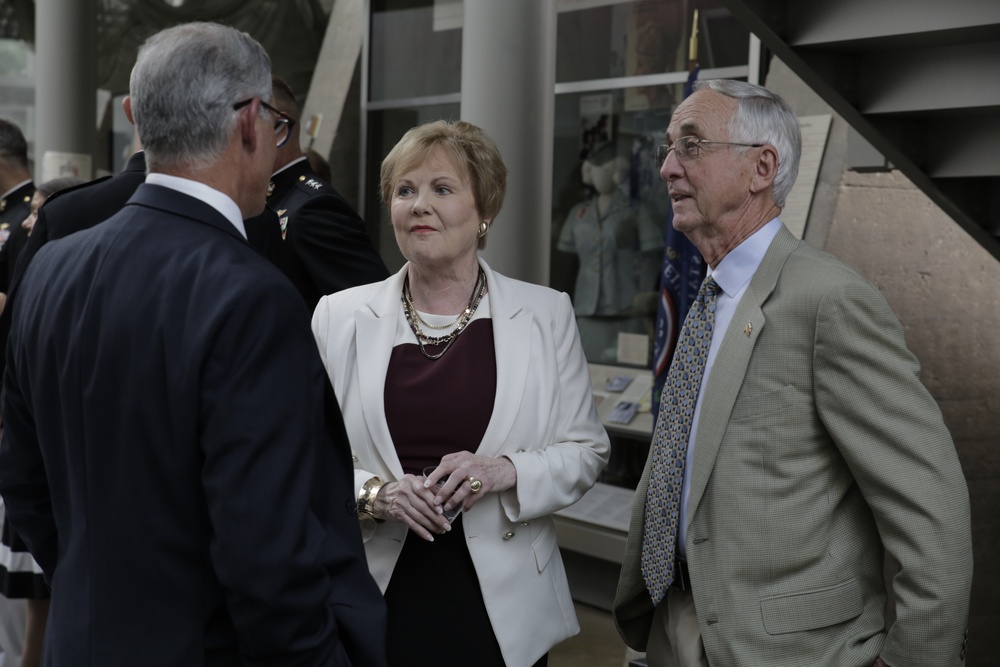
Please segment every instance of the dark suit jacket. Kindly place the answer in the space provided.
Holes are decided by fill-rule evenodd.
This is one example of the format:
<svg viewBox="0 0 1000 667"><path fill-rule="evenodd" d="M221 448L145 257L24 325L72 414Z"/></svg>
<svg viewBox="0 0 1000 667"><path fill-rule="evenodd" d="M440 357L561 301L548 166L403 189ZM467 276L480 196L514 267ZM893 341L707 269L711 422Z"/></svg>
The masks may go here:
<svg viewBox="0 0 1000 667"><path fill-rule="evenodd" d="M285 254L279 265L303 296L311 314L321 296L355 286L385 280L390 274L371 242L364 221L337 192L314 173L306 160L302 160L273 177L274 188L268 199L268 207L276 212L285 241ZM248 235L253 235L249 230L259 222L247 220Z"/></svg>
<svg viewBox="0 0 1000 667"><path fill-rule="evenodd" d="M384 603L365 562L353 493L349 446L340 421L324 420L324 373L303 306L289 282L237 233L234 227L208 204L166 188L144 183L121 212L100 225L43 247L25 273L13 316L4 391L4 440L0 448L0 487L9 516L51 582L53 596L46 634L46 665L334 665L384 665Z"/></svg>
<svg viewBox="0 0 1000 667"><path fill-rule="evenodd" d="M26 267L41 247L50 240L61 238L75 232L92 227L120 210L145 178L145 161L143 152L137 152L129 159L124 170L116 176L98 179L53 193L39 210L36 222L31 234L27 236L19 252L15 249L10 258L15 260L10 276L7 306L0 315L0 350L5 349L10 326L10 316L17 287ZM0 353L0 376L5 362L5 356Z"/></svg>

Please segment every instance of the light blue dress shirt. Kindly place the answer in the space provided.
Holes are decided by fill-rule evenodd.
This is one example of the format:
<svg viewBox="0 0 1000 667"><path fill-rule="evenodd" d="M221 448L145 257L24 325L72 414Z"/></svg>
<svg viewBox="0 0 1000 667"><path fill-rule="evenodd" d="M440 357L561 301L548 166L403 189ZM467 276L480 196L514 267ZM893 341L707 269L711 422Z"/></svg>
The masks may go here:
<svg viewBox="0 0 1000 667"><path fill-rule="evenodd" d="M775 217L726 255L717 267L709 267L708 275L714 276L722 291L717 295L714 329L693 419L687 450L681 501L681 521L678 538L678 552L681 558L686 558L685 542L688 524L688 509L691 474L703 396L716 357L739 302L768 249L781 227L781 221Z"/></svg>

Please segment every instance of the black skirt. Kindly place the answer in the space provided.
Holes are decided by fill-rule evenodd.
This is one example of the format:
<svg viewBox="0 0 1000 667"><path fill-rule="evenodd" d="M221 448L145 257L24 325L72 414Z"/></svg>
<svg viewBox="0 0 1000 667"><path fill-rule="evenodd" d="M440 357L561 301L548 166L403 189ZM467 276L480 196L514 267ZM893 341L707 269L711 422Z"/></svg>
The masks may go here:
<svg viewBox="0 0 1000 667"><path fill-rule="evenodd" d="M444 535L434 535L434 542L427 542L414 534L408 534L385 594L388 610L388 667L438 667L451 664L473 664L479 667L507 667L505 663L483 600L478 577L466 545L461 513L452 525L452 530ZM534 667L544 667L548 659L544 656Z"/></svg>
<svg viewBox="0 0 1000 667"><path fill-rule="evenodd" d="M460 513L447 534L434 536L434 542L428 542L413 533L408 534L385 594L388 611L388 667L439 667L446 664L474 664L478 667L506 667L486 610L475 569L466 545Z"/></svg>

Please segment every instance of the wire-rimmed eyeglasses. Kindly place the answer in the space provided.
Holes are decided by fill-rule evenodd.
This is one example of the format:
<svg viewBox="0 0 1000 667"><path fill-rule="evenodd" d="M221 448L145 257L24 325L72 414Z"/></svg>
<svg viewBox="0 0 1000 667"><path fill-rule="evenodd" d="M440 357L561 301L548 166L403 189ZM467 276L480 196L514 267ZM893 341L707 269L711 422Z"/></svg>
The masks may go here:
<svg viewBox="0 0 1000 667"><path fill-rule="evenodd" d="M295 120L283 112L261 100L260 102L261 106L275 114L274 133L277 147L281 147L287 143L291 136L291 132L295 124ZM233 109L238 110L250 104L254 98L250 98L234 104Z"/></svg>
<svg viewBox="0 0 1000 667"><path fill-rule="evenodd" d="M662 166L672 150L680 161L687 161L699 158L702 153L702 146L713 144L759 148L765 144L758 143L752 144L721 141L714 141L697 138L693 136L679 137L673 144L657 146L654 154L655 162L658 167Z"/></svg>

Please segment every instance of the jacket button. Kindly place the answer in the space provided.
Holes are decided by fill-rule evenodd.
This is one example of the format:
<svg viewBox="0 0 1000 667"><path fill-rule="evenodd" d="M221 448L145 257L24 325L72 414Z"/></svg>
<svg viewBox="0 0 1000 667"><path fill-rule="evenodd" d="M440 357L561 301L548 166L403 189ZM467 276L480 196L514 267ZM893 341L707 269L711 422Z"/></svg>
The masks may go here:
<svg viewBox="0 0 1000 667"><path fill-rule="evenodd" d="M359 462L359 459L357 455L352 454L352 461L355 463Z"/></svg>
<svg viewBox="0 0 1000 667"><path fill-rule="evenodd" d="M502 539L506 541L512 539L515 535L516 534L512 531L508 531L504 534Z"/></svg>
<svg viewBox="0 0 1000 667"><path fill-rule="evenodd" d="M519 523L523 526L528 526L530 525L528 521L523 521Z"/></svg>

